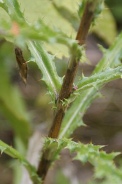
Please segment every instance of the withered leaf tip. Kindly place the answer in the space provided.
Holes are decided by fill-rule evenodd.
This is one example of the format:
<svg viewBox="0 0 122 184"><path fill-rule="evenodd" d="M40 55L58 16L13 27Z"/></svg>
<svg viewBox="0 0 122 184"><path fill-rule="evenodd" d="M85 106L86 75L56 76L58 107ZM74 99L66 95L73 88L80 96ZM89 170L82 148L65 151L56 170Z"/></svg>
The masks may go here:
<svg viewBox="0 0 122 184"><path fill-rule="evenodd" d="M25 84L26 84L27 80L27 63L24 58L23 55L22 50L18 47L16 47L15 50L16 59L17 63L18 63L20 76Z"/></svg>

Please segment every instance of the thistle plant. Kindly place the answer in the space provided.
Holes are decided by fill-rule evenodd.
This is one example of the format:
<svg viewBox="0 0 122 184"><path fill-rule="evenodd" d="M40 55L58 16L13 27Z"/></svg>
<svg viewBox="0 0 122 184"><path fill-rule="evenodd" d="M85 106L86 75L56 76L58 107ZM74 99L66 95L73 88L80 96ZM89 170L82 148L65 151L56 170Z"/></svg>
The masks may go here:
<svg viewBox="0 0 122 184"><path fill-rule="evenodd" d="M43 144L38 161L37 166L36 166L29 162L26 158L30 136L34 132L30 124L30 118L24 107L22 100L20 100L20 95L17 89L11 87L9 80L9 76L5 73L4 68L0 68L0 73L4 76L4 87L0 90L1 107L3 112L7 117L11 123L14 132L19 144L14 148L8 145L1 140L0 143L0 149L2 154L4 152L13 158L18 159L28 172L32 183L37 184L45 183L45 179L50 168L57 159L59 159L60 154L63 149L68 149L71 153L75 153L74 159L78 160L83 163L90 162L94 167L94 179L102 179L100 183L116 183L120 184L122 179L122 174L120 168L117 168L114 163L114 159L119 153L114 152L108 153L102 150L102 146L96 146L91 143L87 144L83 144L82 142L76 142L71 139L74 131L80 126L84 126L83 117L89 107L96 98L100 97L100 91L104 85L111 81L121 78L122 74L121 56L122 50L122 34L120 33L108 49L104 50L102 59L98 63L90 76L86 77L83 75L79 77L78 81L75 80L79 66L83 60L85 49L85 42L91 28L95 26L98 18L104 9L104 0L80 0L66 3L64 1L64 7L70 17L67 24L74 19L78 26L77 32L73 27L72 21L70 26L74 31L72 37L65 32L53 26L46 24L43 18L34 23L32 23L26 20L25 12L21 10L21 4L16 0L0 0L0 6L2 10L4 10L9 18L9 22L5 20L1 21L0 38L10 42L15 48L15 53L21 76L24 82L26 83L28 70L27 66L31 62L35 63L38 67L42 75L42 80L46 85L48 94L50 95L52 107L54 107L54 115L51 127L47 136L40 138L40 145L42 141ZM66 73L63 77L59 76L55 65L54 58L56 53L52 50L54 45L61 47L67 48L67 54L63 50L61 54L67 56L68 54L68 61ZM62 8L58 0L50 1L46 1L47 5L51 3L52 11L58 12L58 16L63 17ZM27 48L30 55L29 62L24 60L23 50ZM77 10L74 15L68 8L71 4L69 3L77 5ZM11 106L11 104L16 104L17 109ZM10 95L8 100L7 95L8 91ZM16 184L21 183L20 179ZM0 77L0 82L2 85L2 80ZM19 145L20 144L23 149L20 149ZM50 44L53 47L49 49Z"/></svg>

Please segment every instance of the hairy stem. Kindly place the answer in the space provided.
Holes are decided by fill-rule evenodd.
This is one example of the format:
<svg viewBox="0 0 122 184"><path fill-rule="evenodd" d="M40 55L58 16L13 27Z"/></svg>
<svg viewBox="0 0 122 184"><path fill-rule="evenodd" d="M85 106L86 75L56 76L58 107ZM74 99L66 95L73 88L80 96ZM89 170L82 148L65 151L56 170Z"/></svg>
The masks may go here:
<svg viewBox="0 0 122 184"><path fill-rule="evenodd" d="M60 91L59 96L57 103L57 108L53 122L50 130L48 136L52 138L58 138L59 133L63 117L64 117L66 108L62 105L62 101L69 98L71 93L72 93L73 87L73 82L78 68L80 57L78 59L78 56L72 54L71 58L70 58L68 67L64 78L62 86ZM91 1L87 1L86 5L85 6L84 11L80 24L76 37L76 41L77 40L79 45L84 45L89 29L94 16L94 12L96 8L97 1L95 0ZM40 177L44 180L48 170L52 162L48 157L50 150L48 149L44 150L43 151L43 152L41 160L39 164L38 170L37 172Z"/></svg>
<svg viewBox="0 0 122 184"><path fill-rule="evenodd" d="M73 83L77 70L79 63L80 58L76 58L73 54L69 62L68 68L65 75L62 86L59 96L57 107L57 111L53 121L52 126L48 135L49 137L53 138L57 138L59 134L59 132L61 125L62 120L65 114L65 109L62 104L62 102L64 99L68 99L70 95L72 92L73 87ZM93 18L94 13L93 9L91 12L91 8L93 5L93 3L88 1L86 4L84 11L84 13L82 17L78 31L76 36L76 40L77 40L79 45L83 45L85 42L88 32L89 29Z"/></svg>

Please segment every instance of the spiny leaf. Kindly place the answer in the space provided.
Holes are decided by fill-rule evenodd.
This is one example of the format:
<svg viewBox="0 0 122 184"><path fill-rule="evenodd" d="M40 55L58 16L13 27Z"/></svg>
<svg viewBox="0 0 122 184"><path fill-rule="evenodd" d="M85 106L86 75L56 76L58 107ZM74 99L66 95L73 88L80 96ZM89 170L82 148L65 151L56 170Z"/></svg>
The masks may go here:
<svg viewBox="0 0 122 184"><path fill-rule="evenodd" d="M59 136L59 138L65 137L69 137L77 127L85 125L84 124L82 120L82 118L84 114L85 113L87 108L89 107L91 103L98 95L98 90L94 87L93 87L88 90L83 91L76 99L67 112L63 120Z"/></svg>
<svg viewBox="0 0 122 184"><path fill-rule="evenodd" d="M82 82L88 79L87 87L92 84L94 86L92 86L88 89L81 91L81 93L78 93L74 102L69 109L66 114L63 120L61 128L59 137L61 138L64 137L69 137L77 127L83 125L80 120L81 120L83 116L87 109L95 98L100 95L99 94L98 91L100 90L105 83L117 78L121 78L121 67L116 68L115 70L117 73L110 76L108 75L110 74L109 72L112 72L113 71L108 68L113 67L113 68L117 65L118 67L118 62L120 65L120 58L122 51L122 32L110 48L104 54L103 59L101 59L93 73L94 74L101 71L104 71L106 76L106 80L102 78L104 78L101 73L100 77L102 77L100 81L97 81L92 83L92 80L94 80L95 75L85 79L85 77L81 83L81 87L83 83ZM108 70L108 74L107 71L107 69ZM84 87L86 87L85 84Z"/></svg>
<svg viewBox="0 0 122 184"><path fill-rule="evenodd" d="M25 39L36 39L43 40L47 42L46 47L51 53L56 54L57 57L68 56L69 56L69 51L67 47L66 46L70 47L70 43L71 37L75 38L76 33L73 27L70 23L71 21L70 22L65 19L65 17L60 16L59 12L56 11L54 7L52 2L50 2L47 0L43 0L40 2L37 1L37 7L32 5L34 4L29 1L20 1L20 6L17 0L16 1L12 0L11 1L7 0L3 0L1 4L1 8L5 3L7 8L3 7L9 13L12 23L10 23L9 28L5 26L3 26L5 30L3 30L4 34L2 35L8 40L14 42L18 45L25 41ZM71 15L76 17L77 19L77 24L79 24L79 20L77 14L78 5L81 1L80 0L76 0L72 2L70 1L67 2L63 1L61 2L57 0L53 1L59 8L59 5L67 9L71 12ZM17 24L19 34L17 35L12 35L11 28L11 27L15 23ZM55 25L51 22L55 22ZM39 13L40 14L37 14L37 10ZM67 4L68 2L68 6L67 8ZM35 10L34 8L36 8L36 12ZM52 42L54 43L56 44L52 44ZM39 8L39 11L37 9ZM64 25L63 27L61 26ZM60 43L62 44L57 44Z"/></svg>
<svg viewBox="0 0 122 184"><path fill-rule="evenodd" d="M3 0L5 1L0 1L0 5L9 15L13 20L17 20L17 21L21 22L25 21L23 14L20 10L20 7L18 1L14 0Z"/></svg>
<svg viewBox="0 0 122 184"><path fill-rule="evenodd" d="M66 102L65 99L63 103L66 103L66 105L70 104L79 96L81 95L79 94L83 92L83 90L86 90L92 87L96 88L98 90L100 89L97 87L99 84L103 85L109 82L117 79L122 78L122 66L118 66L117 68L108 68L107 70L103 71L100 72L90 76L91 77L86 77L82 76L81 80L80 78L79 80L76 84L76 89L71 95L70 97Z"/></svg>
<svg viewBox="0 0 122 184"><path fill-rule="evenodd" d="M51 138L47 138L45 139L44 148L45 150L49 150L47 155L47 159L51 160L52 162L58 159L59 157L59 155L61 151L67 144L65 141L58 141L56 138L55 140Z"/></svg>
<svg viewBox="0 0 122 184"><path fill-rule="evenodd" d="M15 159L17 159L21 162L19 163L22 163L27 170L32 180L35 184L41 184L41 180L38 176L36 172L36 171L35 167L30 164L19 152L10 146L6 144L2 141L0 139L0 150L5 153L11 157Z"/></svg>
<svg viewBox="0 0 122 184"><path fill-rule="evenodd" d="M53 62L53 60L52 56L45 51L41 43L37 42L34 42L28 41L28 47L32 55L33 57L34 55L35 61L37 64L43 75L43 80L44 80L52 95L55 94L56 96L59 90L60 90L61 84L61 79L57 74L55 66Z"/></svg>
<svg viewBox="0 0 122 184"><path fill-rule="evenodd" d="M37 21L33 24L29 23L24 17L24 15L20 9L20 7L18 3L18 1L11 0L11 2L8 1L10 0L6 0L1 3L0 2L0 6L6 10L6 11L10 16L11 21L9 24L9 28L8 30L8 25L3 25L3 29L4 28L1 33L4 38L10 41L15 43L17 45L21 45L24 43L25 45L25 40L30 39L32 39L44 41L52 44L57 43L64 44L66 48L67 45L70 48L76 41L72 39L68 36L62 31L53 27L53 28L44 23L44 22L42 19Z"/></svg>
<svg viewBox="0 0 122 184"><path fill-rule="evenodd" d="M105 84L109 82L117 79L122 77L122 66L118 66L117 68L108 68L107 70L103 71L100 72L90 76L91 77L84 77L83 79L81 78L78 83L77 86L78 90L77 88L76 92L79 92L85 89L87 89L93 86L97 86L99 84Z"/></svg>
<svg viewBox="0 0 122 184"><path fill-rule="evenodd" d="M105 177L105 178L109 178L109 176L115 178L120 181L122 178L122 174L120 170L116 167L113 161L113 160L119 153L109 153L109 154L104 151L100 151L100 150L102 147L103 146L98 146L91 144L86 144L86 145L79 142L77 143L69 139L64 138L62 139L56 139L47 138L45 141L45 147L46 149L50 147L50 148L52 147L53 148L51 154L51 155L54 160L58 158L56 155L58 155L63 148L67 148L69 149L71 153L75 153L74 159L77 160L81 161L83 163L89 162L93 165L95 170L95 174L94 176L101 179Z"/></svg>
<svg viewBox="0 0 122 184"><path fill-rule="evenodd" d="M94 71L92 72L95 73L96 73L106 69L110 67L114 67L119 65L117 64L120 64L121 55L122 51L122 33L119 33L121 34L117 37L115 41L109 49L107 50L106 51L104 54L103 58L101 60L97 65Z"/></svg>

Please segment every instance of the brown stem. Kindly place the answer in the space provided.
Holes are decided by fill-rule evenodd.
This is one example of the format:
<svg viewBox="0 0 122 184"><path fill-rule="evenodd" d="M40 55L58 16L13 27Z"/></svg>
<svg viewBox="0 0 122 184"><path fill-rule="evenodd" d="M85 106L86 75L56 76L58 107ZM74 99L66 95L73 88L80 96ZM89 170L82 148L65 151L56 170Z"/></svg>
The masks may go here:
<svg viewBox="0 0 122 184"><path fill-rule="evenodd" d="M71 60L70 58L70 63L68 68L65 75L61 90L59 96L57 107L57 112L55 116L53 121L52 126L48 135L49 137L53 138L57 138L59 134L60 129L62 120L65 114L65 109L62 105L62 100L67 99L68 99L70 95L72 92L73 87L73 83L77 70L79 63L76 57L72 56ZM92 2L87 2L86 6L85 7L83 16L81 20L79 28L76 36L76 40L78 40L79 45L83 45L84 44L90 27L92 19L93 19L94 12L92 10L91 12Z"/></svg>
<svg viewBox="0 0 122 184"><path fill-rule="evenodd" d="M65 75L62 86L59 96L57 104L57 110L53 121L52 126L49 132L48 137L54 138L58 138L59 133L63 117L64 117L66 108L62 105L62 101L65 99L68 99L70 95L72 92L73 87L73 83L77 70L79 63L78 59L80 59L81 58L76 59L76 58L73 54L70 60L68 68ZM83 45L85 42L90 26L94 15L94 11L96 7L94 5L94 0L93 1L87 1L82 18L80 24L77 34L76 39L77 40L79 45ZM44 179L51 164L51 160L46 159L48 158L47 155L49 154L50 150L44 150L42 156L41 160L39 164L38 170L37 172L40 177L44 180Z"/></svg>

